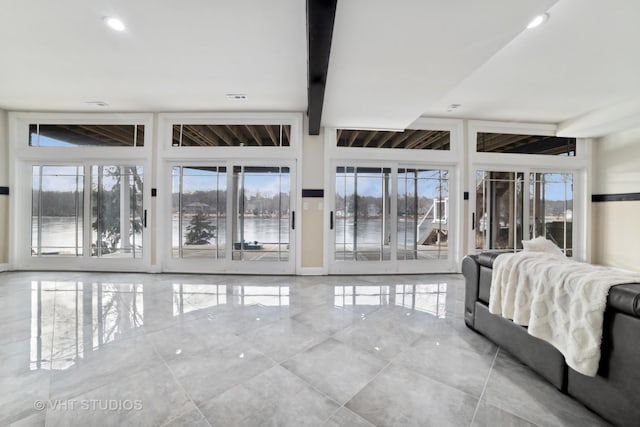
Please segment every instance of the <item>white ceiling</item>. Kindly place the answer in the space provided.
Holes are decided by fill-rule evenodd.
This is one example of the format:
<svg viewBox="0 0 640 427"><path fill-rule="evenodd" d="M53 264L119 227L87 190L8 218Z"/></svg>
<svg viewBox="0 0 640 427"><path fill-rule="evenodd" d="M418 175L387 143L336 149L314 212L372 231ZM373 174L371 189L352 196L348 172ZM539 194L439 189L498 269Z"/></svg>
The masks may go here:
<svg viewBox="0 0 640 427"><path fill-rule="evenodd" d="M421 116L556 123L565 135L593 136L640 124L640 0L392 0L338 0L322 125L351 128L402 129ZM307 59L305 1L299 0L156 0L149 2L122 0L97 1L75 0L2 0L0 17L0 108L11 110L65 111L305 111L307 107ZM124 33L113 32L102 23L103 16L118 15L128 26ZM551 15L547 23L534 30L523 30L532 17L546 10ZM247 93L247 101L229 101L226 93ZM86 105L84 101L106 101L107 108ZM458 110L447 113L449 104L462 104Z"/></svg>
<svg viewBox="0 0 640 427"><path fill-rule="evenodd" d="M305 2L300 0L181 0L132 1L128 0L14 0L10 8L3 0L0 17L0 107L13 110L186 111L203 110L302 111L306 109L307 63ZM103 17L116 15L128 26L124 33L113 32L103 22ZM244 102L226 100L226 93L245 93L249 98ZM109 108L86 106L84 101L107 101Z"/></svg>

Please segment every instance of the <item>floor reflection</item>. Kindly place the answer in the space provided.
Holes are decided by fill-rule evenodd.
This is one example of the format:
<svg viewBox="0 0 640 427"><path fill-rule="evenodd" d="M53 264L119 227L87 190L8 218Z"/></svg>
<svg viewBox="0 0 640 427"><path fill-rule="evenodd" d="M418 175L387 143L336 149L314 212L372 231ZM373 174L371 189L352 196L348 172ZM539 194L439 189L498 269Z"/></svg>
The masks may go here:
<svg viewBox="0 0 640 427"><path fill-rule="evenodd" d="M143 326L157 324L162 326L156 328L168 327L183 316L203 314L211 317L227 309L257 306L268 308L289 307L291 303L291 292L298 296L315 292L314 288L306 288L288 284L267 286L253 285L236 285L205 283L158 283L69 281L43 281L31 281L31 343L30 370L46 369L59 370L67 369L92 352L97 351L108 343L140 333ZM429 314L439 318L445 318L447 314L447 283L367 285L360 284L332 286L334 294L321 292L319 300L315 300L315 304L332 304L336 307L370 311L385 306L396 306ZM305 298L295 300L304 305ZM49 342L52 350L48 353ZM50 353L51 363L47 360Z"/></svg>
<svg viewBox="0 0 640 427"><path fill-rule="evenodd" d="M227 285L195 284L187 284L181 283L179 284L173 284L173 315L177 316L194 311L227 304Z"/></svg>
<svg viewBox="0 0 640 427"><path fill-rule="evenodd" d="M431 284L398 284L382 286L364 286L360 285L342 286L335 286L334 304L338 307L357 306L377 306L394 305L434 315L439 318L446 318L447 283L433 283Z"/></svg>
<svg viewBox="0 0 640 427"><path fill-rule="evenodd" d="M483 420L514 421L538 414L541 403L545 408L536 425L600 425L588 411L520 367L493 344L464 326L464 282L461 275L323 276L314 277L146 274L67 272L12 272L0 274L0 425L210 425L270 424L296 425L314 415L318 421L315 425L365 425L364 417L376 425L390 425L399 420L410 425L426 425L437 416L438 424L467 425L475 412ZM33 402L108 401L139 398L145 404L141 411L91 411L50 408L38 412ZM493 395L504 386L504 378L509 378L509 392L516 397L502 419L495 408L486 413Z"/></svg>
<svg viewBox="0 0 640 427"><path fill-rule="evenodd" d="M51 367L51 369L65 369L72 365L87 352L94 351L143 325L143 285L139 283L89 283L81 281L56 282L46 281L31 281L31 370ZM46 363L47 343L42 341L50 335L52 340L51 365ZM53 329L53 333L45 334L46 329Z"/></svg>

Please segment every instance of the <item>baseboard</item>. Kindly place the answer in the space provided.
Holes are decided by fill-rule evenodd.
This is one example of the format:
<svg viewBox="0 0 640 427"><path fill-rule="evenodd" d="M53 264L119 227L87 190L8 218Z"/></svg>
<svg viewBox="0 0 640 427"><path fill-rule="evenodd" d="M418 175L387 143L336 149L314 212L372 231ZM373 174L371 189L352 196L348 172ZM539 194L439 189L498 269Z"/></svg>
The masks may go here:
<svg viewBox="0 0 640 427"><path fill-rule="evenodd" d="M9 264L7 263L3 263L5 264L0 264L0 272L8 271L9 269Z"/></svg>
<svg viewBox="0 0 640 427"><path fill-rule="evenodd" d="M326 275L327 273L323 267L304 267L299 271L299 275L304 276L313 276L313 275L317 276Z"/></svg>
<svg viewBox="0 0 640 427"><path fill-rule="evenodd" d="M155 274L160 273L162 272L162 268L161 265L155 264L157 265L152 265L148 271L148 273L152 273Z"/></svg>

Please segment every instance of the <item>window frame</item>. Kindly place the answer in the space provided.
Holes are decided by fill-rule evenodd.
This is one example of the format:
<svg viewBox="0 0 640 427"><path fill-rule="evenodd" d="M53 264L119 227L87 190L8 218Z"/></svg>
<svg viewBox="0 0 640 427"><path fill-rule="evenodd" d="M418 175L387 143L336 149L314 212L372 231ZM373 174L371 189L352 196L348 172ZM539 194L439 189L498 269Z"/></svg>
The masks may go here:
<svg viewBox="0 0 640 427"><path fill-rule="evenodd" d="M298 113L164 113L158 114L158 152L160 160L195 160L210 157L215 153L215 159L251 158L268 158L277 159L281 158L298 159L302 148L302 115ZM173 126L182 124L199 125L272 125L279 124L291 126L290 146L268 146L258 147L252 146L232 147L210 146L188 146L176 147L172 146Z"/></svg>
<svg viewBox="0 0 640 427"><path fill-rule="evenodd" d="M150 271L153 247L151 212L152 163L151 158L154 127L152 114L80 113L9 112L9 156L11 160L9 169L11 192L9 237L10 241L9 262L13 269L28 269L118 271ZM141 258L106 258L92 257L90 249L91 239L83 243L86 249L81 256L71 258L66 256L36 257L31 256L31 238L24 238L31 235L31 216L24 213L31 212L32 196L32 166L84 166L84 218L89 217L89 223L85 224L84 239L90 233L91 169L93 165L143 166L143 209L147 211L147 227L143 229L143 253ZM124 147L49 147L29 146L29 125L34 123L59 124L91 124L102 125L113 124L145 125L144 146Z"/></svg>
<svg viewBox="0 0 640 427"><path fill-rule="evenodd" d="M464 138L464 121L460 119L453 119L421 117L407 127L407 129L441 130L450 132L450 150L423 150L358 147L337 147L337 128L324 127L324 182L325 194L323 230L326 237L323 259L323 272L331 274L337 272L334 258L332 240L329 234L334 232L330 227L330 214L335 204L331 199L335 194L335 166L386 166L393 163L395 172L399 168L412 168L447 169L449 174L449 210L450 226L458 234L450 240L450 257L446 260L438 260L425 268L420 262L392 260L388 263L392 268L381 268L380 274L425 273L442 273L457 272L462 258L463 244L465 239L462 216L463 196L462 188L464 169L463 157L465 150L463 142ZM345 272L352 274L366 274L365 265Z"/></svg>
<svg viewBox="0 0 640 427"><path fill-rule="evenodd" d="M589 260L589 249L586 244L588 225L590 221L590 213L588 203L589 186L588 173L591 160L590 140L581 138L576 139L576 156L556 156L539 154L490 153L477 151L477 133L485 132L511 134L553 136L557 134L557 126L552 124L518 123L470 120L467 127L468 154L466 172L466 180L469 191L469 199L467 221L467 252L476 254L479 250L475 249L475 230L472 224L473 214L478 215L475 211L476 201L476 171L523 172L525 180L523 185L526 189L525 206L525 225L528 221L529 179L531 173L573 173L573 238L572 250L573 258L582 261Z"/></svg>
<svg viewBox="0 0 640 427"><path fill-rule="evenodd" d="M229 273L242 273L247 271L244 263L228 259L205 262L201 259L194 262L172 258L171 215L171 170L173 166L226 166L228 179L233 175L233 165L287 166L291 168L291 197L296 197L292 207L298 214L295 219L295 230L290 230L290 239L295 239L294 248L290 254L293 271L289 271L289 263L283 267L261 267L256 263L253 271L257 274L296 274L302 270L301 261L302 257L301 226L302 200L301 193L302 173L303 118L302 113L285 112L277 113L257 113L228 112L224 113L158 113L158 131L157 148L155 154L157 198L155 215L157 226L154 231L156 237L156 265L162 271L170 272ZM240 147L198 146L172 147L173 124L193 124L214 125L218 124L239 125L270 125L279 124L291 126L290 146L244 146ZM227 206L227 217L231 218L231 206ZM231 190L228 184L227 191Z"/></svg>

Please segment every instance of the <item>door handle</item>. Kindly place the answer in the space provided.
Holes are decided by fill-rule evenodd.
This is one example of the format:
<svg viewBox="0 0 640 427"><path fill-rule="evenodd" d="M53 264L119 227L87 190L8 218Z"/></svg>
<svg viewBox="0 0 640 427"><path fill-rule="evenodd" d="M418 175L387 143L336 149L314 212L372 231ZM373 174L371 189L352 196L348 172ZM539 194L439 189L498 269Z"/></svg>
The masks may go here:
<svg viewBox="0 0 640 427"><path fill-rule="evenodd" d="M334 226L334 212L332 211L330 211L330 230L333 230Z"/></svg>
<svg viewBox="0 0 640 427"><path fill-rule="evenodd" d="M143 224L144 228L147 228L147 211L145 208L143 215Z"/></svg>
<svg viewBox="0 0 640 427"><path fill-rule="evenodd" d="M473 212L472 215L472 230L475 230L475 212Z"/></svg>
<svg viewBox="0 0 640 427"><path fill-rule="evenodd" d="M291 214L291 227L294 231L295 229L295 211L292 211Z"/></svg>

